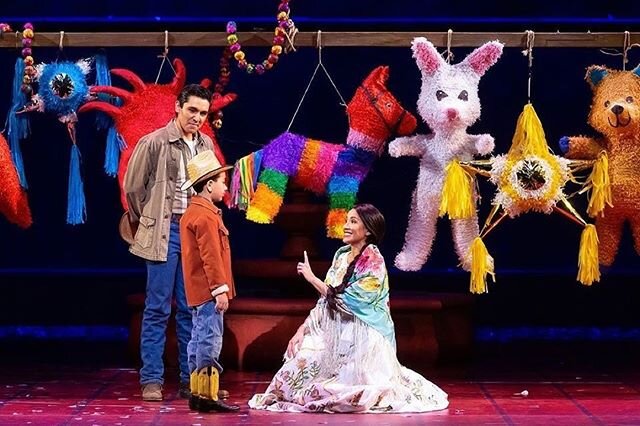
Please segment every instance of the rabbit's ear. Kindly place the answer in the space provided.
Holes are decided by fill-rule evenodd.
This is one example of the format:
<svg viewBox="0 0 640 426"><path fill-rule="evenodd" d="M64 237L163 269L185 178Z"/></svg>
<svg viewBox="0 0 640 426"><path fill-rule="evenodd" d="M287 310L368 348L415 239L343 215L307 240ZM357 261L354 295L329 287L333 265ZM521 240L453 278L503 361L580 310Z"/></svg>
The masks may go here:
<svg viewBox="0 0 640 426"><path fill-rule="evenodd" d="M444 60L434 47L433 44L423 37L418 37L413 40L412 45L413 56L416 60L419 69L425 74L432 75L441 67L447 65Z"/></svg>
<svg viewBox="0 0 640 426"><path fill-rule="evenodd" d="M498 41L493 41L486 43L469 54L459 65L460 67L468 66L477 74L481 77L491 66L495 64L502 54L503 48L503 44Z"/></svg>

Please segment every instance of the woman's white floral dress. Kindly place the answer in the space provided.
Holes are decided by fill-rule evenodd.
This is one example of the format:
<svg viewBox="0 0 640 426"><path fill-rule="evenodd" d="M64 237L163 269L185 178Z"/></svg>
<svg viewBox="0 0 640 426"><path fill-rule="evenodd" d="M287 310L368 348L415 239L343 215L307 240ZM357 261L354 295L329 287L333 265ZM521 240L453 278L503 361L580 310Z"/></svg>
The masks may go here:
<svg viewBox="0 0 640 426"><path fill-rule="evenodd" d="M285 358L284 364L276 374L264 393L254 395L249 402L250 408L277 411L300 412L423 412L445 409L448 405L447 393L417 373L400 365L396 356L395 335L388 304L388 278L384 261L376 246L368 245L357 263L347 289L335 295L339 308L337 312L329 307L325 298L321 297L305 322L307 331L299 351L291 358ZM348 266L347 258L351 248L347 246L338 250L325 280L327 285L335 287L341 283Z"/></svg>

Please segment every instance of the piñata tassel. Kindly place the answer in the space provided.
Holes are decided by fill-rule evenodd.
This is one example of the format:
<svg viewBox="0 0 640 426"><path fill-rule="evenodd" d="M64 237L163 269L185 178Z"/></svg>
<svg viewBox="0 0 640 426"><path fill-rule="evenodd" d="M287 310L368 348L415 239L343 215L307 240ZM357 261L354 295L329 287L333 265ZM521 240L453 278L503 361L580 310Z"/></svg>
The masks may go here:
<svg viewBox="0 0 640 426"><path fill-rule="evenodd" d="M254 189L257 188L257 180L259 176L262 165L263 154L264 152L263 150L259 150L253 153L254 158L253 159L253 180L252 185Z"/></svg>
<svg viewBox="0 0 640 426"><path fill-rule="evenodd" d="M121 149L123 148L124 142L122 138L115 128L113 126L108 129L107 136L105 153L104 170L106 174L114 178L117 174Z"/></svg>
<svg viewBox="0 0 640 426"><path fill-rule="evenodd" d="M254 154L251 154L243 158L239 165L240 181L241 185L239 209L246 210L255 191L254 182L255 184L254 167Z"/></svg>
<svg viewBox="0 0 640 426"><path fill-rule="evenodd" d="M17 112L25 106L27 102L27 98L21 89L24 70L24 62L22 58L18 58L15 63L13 84L12 89L12 105L9 114L8 120L7 135L11 151L12 160L18 174L20 185L27 190L28 187L20 145L20 141L27 138L30 132L28 114L17 114Z"/></svg>
<svg viewBox="0 0 640 426"><path fill-rule="evenodd" d="M487 275L490 274L495 283L494 264L483 241L480 237L475 237L470 248L471 256L471 269L470 292L474 294L482 294L488 292L487 283Z"/></svg>
<svg viewBox="0 0 640 426"><path fill-rule="evenodd" d="M524 108L518 119L510 150L507 155L523 156L528 155L549 155L549 148L545 138L545 134L540 120L533 106L529 102Z"/></svg>
<svg viewBox="0 0 640 426"><path fill-rule="evenodd" d="M112 83L106 55L103 53L98 53L95 57L95 71L96 73L95 86L111 86ZM108 129L114 123L107 114L99 111L96 116L96 126L98 130ZM101 93L96 96L102 101L113 103L113 96Z"/></svg>
<svg viewBox="0 0 640 426"><path fill-rule="evenodd" d="M598 282L600 278L598 249L599 241L595 226L592 224L588 224L583 231L581 237L579 250L578 269L579 267L577 280L584 285L589 286L594 282Z"/></svg>
<svg viewBox="0 0 640 426"><path fill-rule="evenodd" d="M226 201L227 208L237 208L241 186L240 180L239 165L240 159L234 165L232 176L230 181L229 192L230 195Z"/></svg>
<svg viewBox="0 0 640 426"><path fill-rule="evenodd" d="M445 172L445 179L439 212L440 217L448 214L451 219L463 219L472 217L474 212L473 193L473 178L469 172L464 169L457 159L450 162L446 167Z"/></svg>
<svg viewBox="0 0 640 426"><path fill-rule="evenodd" d="M86 219L86 206L83 185L80 168L80 153L76 144L72 144L69 177L67 215L67 224L76 225L84 223Z"/></svg>
<svg viewBox="0 0 640 426"><path fill-rule="evenodd" d="M603 212L606 203L611 207L613 206L612 201L611 186L609 174L608 156L605 150L603 151L593 165L592 171L587 181L587 185L591 188L591 193L587 213L588 211L589 216L594 217Z"/></svg>
<svg viewBox="0 0 640 426"><path fill-rule="evenodd" d="M241 210L246 210L250 200L254 192L253 181L254 181L253 170L254 172L253 161L254 153L253 153L241 158L235 163L233 176L232 176L230 193L231 191L232 206Z"/></svg>
<svg viewBox="0 0 640 426"><path fill-rule="evenodd" d="M231 199L229 207L237 208L241 210L247 210L257 186L257 180L260 170L262 155L262 149L237 160L234 167L234 171L232 176L230 194L231 192Z"/></svg>
<svg viewBox="0 0 640 426"><path fill-rule="evenodd" d="M100 130L108 128L105 152L104 170L107 175L114 177L117 175L120 152L123 148L124 143L114 126L114 122L108 114L99 111L96 116L96 127ZM111 86L112 82L107 59L106 54L102 53L98 53L95 57L95 63L96 77L95 84L98 86ZM97 95L99 100L117 105L121 105L121 99L116 97L102 93Z"/></svg>

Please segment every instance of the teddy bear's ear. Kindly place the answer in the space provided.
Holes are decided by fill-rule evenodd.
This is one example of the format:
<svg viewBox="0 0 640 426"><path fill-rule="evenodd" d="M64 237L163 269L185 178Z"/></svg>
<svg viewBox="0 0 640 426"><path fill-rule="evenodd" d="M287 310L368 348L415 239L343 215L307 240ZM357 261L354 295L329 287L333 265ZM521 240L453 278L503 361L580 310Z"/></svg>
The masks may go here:
<svg viewBox="0 0 640 426"><path fill-rule="evenodd" d="M640 64L634 68L631 72L635 74L635 75L640 77Z"/></svg>
<svg viewBox="0 0 640 426"><path fill-rule="evenodd" d="M444 60L433 45L433 44L423 37L418 37L413 40L412 45L413 56L416 60L418 67L423 74L432 75L441 67L447 65Z"/></svg>
<svg viewBox="0 0 640 426"><path fill-rule="evenodd" d="M589 67L588 66L586 74L585 79L590 85L593 90L609 73L609 71L606 67L593 65Z"/></svg>

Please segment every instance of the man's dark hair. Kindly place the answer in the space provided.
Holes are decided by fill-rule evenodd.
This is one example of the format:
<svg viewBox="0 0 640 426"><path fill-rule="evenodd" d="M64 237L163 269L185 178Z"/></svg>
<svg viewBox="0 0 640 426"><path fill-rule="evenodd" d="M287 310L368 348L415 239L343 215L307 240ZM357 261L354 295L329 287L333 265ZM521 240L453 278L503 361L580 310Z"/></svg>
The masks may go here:
<svg viewBox="0 0 640 426"><path fill-rule="evenodd" d="M198 84L189 84L184 87L178 96L178 101L181 108L188 100L192 96L198 97L210 102L212 95L211 91L204 87Z"/></svg>

